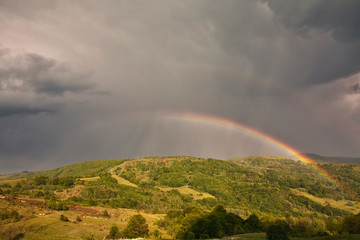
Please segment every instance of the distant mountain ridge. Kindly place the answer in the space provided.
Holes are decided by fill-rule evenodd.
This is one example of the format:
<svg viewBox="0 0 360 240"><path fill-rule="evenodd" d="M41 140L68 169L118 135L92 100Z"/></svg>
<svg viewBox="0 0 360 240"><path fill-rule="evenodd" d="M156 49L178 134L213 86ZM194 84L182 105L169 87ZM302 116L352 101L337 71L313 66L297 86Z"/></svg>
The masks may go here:
<svg viewBox="0 0 360 240"><path fill-rule="evenodd" d="M357 157L335 157L321 156L316 154L310 153L304 153L301 155L303 155L317 162L324 163L359 163L360 165L360 157L356 158Z"/></svg>

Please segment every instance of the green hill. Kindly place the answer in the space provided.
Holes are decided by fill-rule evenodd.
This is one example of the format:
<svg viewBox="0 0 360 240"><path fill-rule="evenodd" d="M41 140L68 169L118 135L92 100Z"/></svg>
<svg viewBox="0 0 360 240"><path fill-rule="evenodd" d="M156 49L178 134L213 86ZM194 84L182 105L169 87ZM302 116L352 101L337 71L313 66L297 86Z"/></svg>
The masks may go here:
<svg viewBox="0 0 360 240"><path fill-rule="evenodd" d="M99 212L98 208L107 209L116 213L117 209L128 209L132 211L138 211L161 220L151 228L159 228L164 235L175 236L180 230L175 226L183 226L182 221L188 222L187 217L189 207L202 210L194 210L195 218L204 217L205 221L210 221L204 214L220 204L229 211L247 219L253 213L266 222L271 222L275 219L303 219L309 227L319 220L323 225L328 218L340 219L349 214L360 212L359 198L360 194L360 165L352 164L318 163L324 169L341 183L340 188L306 163L281 156L258 156L225 160L208 159L182 156L171 157L147 157L140 159L125 159L90 161L70 165L46 171L30 172L0 176L0 195L6 196L4 201L0 199L0 203L17 199L44 208L48 211L69 211L74 217L73 209ZM179 217L160 218L173 211L178 211ZM349 196L342 186L353 189L354 194ZM108 221L105 225L107 230L111 227ZM243 225L244 229L250 229Z"/></svg>
<svg viewBox="0 0 360 240"><path fill-rule="evenodd" d="M95 176L101 172L106 171L112 167L117 165L127 160L128 159L114 159L112 160L99 160L87 161L73 164L49 170L43 171L39 171L31 172L25 171L23 172L4 175L0 175L0 180L8 180L26 178L31 178L35 176L59 177L77 176L77 177L81 176L85 177Z"/></svg>
<svg viewBox="0 0 360 240"><path fill-rule="evenodd" d="M28 178L21 181L21 186L8 188L2 186L2 191L9 194L34 197L37 191L42 191L76 205L96 205L114 207L124 207L164 213L171 209L176 208L180 209L193 204L209 210L216 205L221 204L244 216L254 213L261 215L288 216L307 216L316 213L322 215L344 215L350 210L346 208L341 209L328 204L324 206L298 192L304 192L319 198L348 201L353 200L335 185L312 168L306 164L283 157L271 158L259 156L245 158L231 159L227 161L203 158L182 157L151 157L142 159L89 161L58 168L52 170L6 176L7 179L22 178ZM345 172L337 172L337 165L325 166L334 175ZM355 191L359 194L357 174L354 175L350 183L356 186ZM350 173L346 173L339 178L350 182ZM71 193L72 188L82 189L75 197ZM70 185L54 184L54 182L71 181ZM39 180L39 176L44 176L43 182ZM70 194L59 194L65 190ZM290 191L295 188L300 191Z"/></svg>

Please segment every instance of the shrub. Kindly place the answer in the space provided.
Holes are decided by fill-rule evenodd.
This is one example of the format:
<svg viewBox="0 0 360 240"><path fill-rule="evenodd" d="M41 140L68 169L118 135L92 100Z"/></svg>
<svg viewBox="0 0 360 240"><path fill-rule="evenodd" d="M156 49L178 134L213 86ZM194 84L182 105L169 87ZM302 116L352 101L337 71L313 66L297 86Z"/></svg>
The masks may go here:
<svg viewBox="0 0 360 240"><path fill-rule="evenodd" d="M160 235L160 233L158 229L155 229L153 234L156 240L157 239L158 239Z"/></svg>
<svg viewBox="0 0 360 240"><path fill-rule="evenodd" d="M46 206L50 209L58 211L61 211L68 210L68 208L65 204L65 203L61 201L59 202L53 201L51 201L47 203Z"/></svg>
<svg viewBox="0 0 360 240"><path fill-rule="evenodd" d="M92 236L94 235L90 233L88 234L84 236L83 235L83 240L95 240L94 236Z"/></svg>
<svg viewBox="0 0 360 240"><path fill-rule="evenodd" d="M60 220L63 221L68 222L69 220L65 215L61 214L60 216Z"/></svg>
<svg viewBox="0 0 360 240"><path fill-rule="evenodd" d="M19 234L16 234L14 238L11 239L13 240L18 240L24 237L26 235L23 233L18 233Z"/></svg>
<svg viewBox="0 0 360 240"><path fill-rule="evenodd" d="M21 215L15 210L10 211L6 209L1 209L0 212L0 220L11 219L15 220L17 221L21 219Z"/></svg>
<svg viewBox="0 0 360 240"><path fill-rule="evenodd" d="M289 240L288 234L284 228L282 226L278 225L271 225L268 229L266 233L267 239L268 240Z"/></svg>
<svg viewBox="0 0 360 240"><path fill-rule="evenodd" d="M103 216L107 218L110 218L110 215L107 210L104 210L103 212Z"/></svg>

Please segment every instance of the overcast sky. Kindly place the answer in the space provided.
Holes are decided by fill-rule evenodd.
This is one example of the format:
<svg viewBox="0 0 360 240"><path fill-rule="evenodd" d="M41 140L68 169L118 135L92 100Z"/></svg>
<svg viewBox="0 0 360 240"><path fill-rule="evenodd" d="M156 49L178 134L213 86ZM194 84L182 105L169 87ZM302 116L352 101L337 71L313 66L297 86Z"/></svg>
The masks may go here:
<svg viewBox="0 0 360 240"><path fill-rule="evenodd" d="M230 157L263 154L282 154L281 149L265 142L260 138L246 136L240 131L232 131L218 127L164 118L166 112L179 113L190 112L230 119L261 131L303 152L310 152L328 156L360 156L360 95L355 86L360 80L360 0L268 0L258 1L176 0L158 1L138 0L118 1L78 0L74 1L36 0L0 0L0 174L18 171L47 169L86 160L136 157L156 155L188 155L226 159Z"/></svg>

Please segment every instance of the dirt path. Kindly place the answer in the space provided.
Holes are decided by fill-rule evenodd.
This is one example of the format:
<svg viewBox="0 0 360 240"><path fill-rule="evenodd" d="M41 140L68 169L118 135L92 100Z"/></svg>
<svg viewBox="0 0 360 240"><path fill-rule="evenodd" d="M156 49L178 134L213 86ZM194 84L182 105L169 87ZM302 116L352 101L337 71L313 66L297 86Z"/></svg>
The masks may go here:
<svg viewBox="0 0 360 240"><path fill-rule="evenodd" d="M115 171L119 166L120 168L122 164L121 164L119 165L118 165L110 169L109 172L113 178L115 178L117 180L119 184L125 185L133 187L138 188L138 186L136 184L132 183L129 181L116 175L115 172Z"/></svg>

